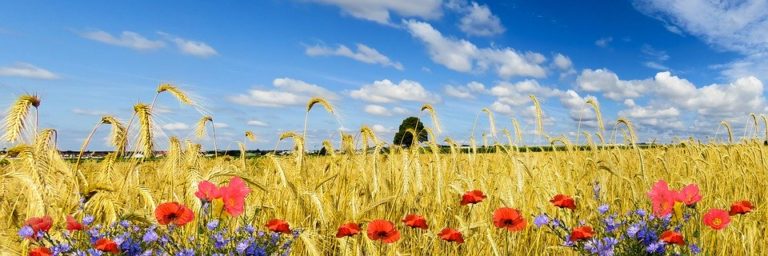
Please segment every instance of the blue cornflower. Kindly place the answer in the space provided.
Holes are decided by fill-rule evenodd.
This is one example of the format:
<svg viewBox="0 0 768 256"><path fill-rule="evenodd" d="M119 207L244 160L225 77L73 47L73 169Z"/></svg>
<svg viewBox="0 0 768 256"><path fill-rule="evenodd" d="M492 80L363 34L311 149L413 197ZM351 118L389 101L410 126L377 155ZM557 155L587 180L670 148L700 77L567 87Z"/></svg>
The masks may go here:
<svg viewBox="0 0 768 256"><path fill-rule="evenodd" d="M99 256L103 255L103 252L92 248L87 250L87 255L95 256Z"/></svg>
<svg viewBox="0 0 768 256"><path fill-rule="evenodd" d="M691 243L690 248L691 253L695 255L701 253L701 250L698 245L694 244L692 244Z"/></svg>
<svg viewBox="0 0 768 256"><path fill-rule="evenodd" d="M644 226L644 223L642 222L638 223L636 223L629 226L627 229L626 233L629 238L636 238L637 233L641 230L641 225Z"/></svg>
<svg viewBox="0 0 768 256"><path fill-rule="evenodd" d="M665 243L659 241L657 242L652 243L646 247L646 251L647 253L656 254L664 254L665 250Z"/></svg>
<svg viewBox="0 0 768 256"><path fill-rule="evenodd" d="M553 218L550 224L554 227L556 228L559 227L564 227L561 221L560 220L555 218L554 220Z"/></svg>
<svg viewBox="0 0 768 256"><path fill-rule="evenodd" d="M219 225L219 220L217 219L215 219L211 221L205 226L210 230L213 230L217 228Z"/></svg>
<svg viewBox="0 0 768 256"><path fill-rule="evenodd" d="M177 256L195 256L195 251L192 249L185 249L180 251L175 254Z"/></svg>
<svg viewBox="0 0 768 256"><path fill-rule="evenodd" d="M90 215L85 215L82 220L82 224L88 226L93 223L94 220L94 216Z"/></svg>
<svg viewBox="0 0 768 256"><path fill-rule="evenodd" d="M266 233L262 231L258 231L257 236L259 237L263 237L265 234Z"/></svg>
<svg viewBox="0 0 768 256"><path fill-rule="evenodd" d="M148 243L154 242L158 240L159 238L158 234L154 231L154 228L149 228L142 238L143 242Z"/></svg>
<svg viewBox="0 0 768 256"><path fill-rule="evenodd" d="M224 247L230 241L226 239L225 239L222 233L218 233L214 235L213 234L214 243L214 247L218 249L220 249Z"/></svg>
<svg viewBox="0 0 768 256"><path fill-rule="evenodd" d="M299 237L299 236L301 232L299 229L294 229L292 232L293 237L294 239Z"/></svg>
<svg viewBox="0 0 768 256"><path fill-rule="evenodd" d="M634 212L641 217L642 217L646 216L647 212L646 211L642 209L639 209Z"/></svg>
<svg viewBox="0 0 768 256"><path fill-rule="evenodd" d="M280 238L280 234L275 232L274 231L271 235L270 239L270 243L273 245L277 245Z"/></svg>
<svg viewBox="0 0 768 256"><path fill-rule="evenodd" d="M19 230L18 235L23 238L28 238L33 236L34 235L34 231L30 226L26 225Z"/></svg>
<svg viewBox="0 0 768 256"><path fill-rule="evenodd" d="M605 214L609 209L609 205L605 204L604 204L602 205L601 205L597 208L599 213L601 214Z"/></svg>
<svg viewBox="0 0 768 256"><path fill-rule="evenodd" d="M615 218L617 217L614 215L613 215L605 218L604 222L606 226L606 231L608 232L612 232L616 230L621 224L621 221L617 222Z"/></svg>
<svg viewBox="0 0 768 256"><path fill-rule="evenodd" d="M534 222L535 225L540 228L541 227L544 225L546 225L549 223L549 219L547 215L546 214L542 214L535 217Z"/></svg>
<svg viewBox="0 0 768 256"><path fill-rule="evenodd" d="M148 249L144 251L139 255L142 256L152 256L153 254L153 249Z"/></svg>
<svg viewBox="0 0 768 256"><path fill-rule="evenodd" d="M239 254L243 254L245 251L249 246L249 241L247 240L242 240L244 241L240 241L236 246L236 250Z"/></svg>
<svg viewBox="0 0 768 256"><path fill-rule="evenodd" d="M569 235L568 234L565 238L565 240L562 245L567 247L571 247L575 245L573 241L571 241L571 236Z"/></svg>
<svg viewBox="0 0 768 256"><path fill-rule="evenodd" d="M245 254L249 256L267 256L267 254L264 248L262 248L254 244L250 245L245 251Z"/></svg>
<svg viewBox="0 0 768 256"><path fill-rule="evenodd" d="M251 225L246 225L244 229L247 233L252 234L253 234L253 233L255 230L255 228Z"/></svg>
<svg viewBox="0 0 768 256"><path fill-rule="evenodd" d="M61 243L63 244L59 244L52 247L52 251L53 255L60 255L68 252L72 249L70 245L67 243Z"/></svg>
<svg viewBox="0 0 768 256"><path fill-rule="evenodd" d="M142 250L141 245L138 243L134 241L129 237L128 237L121 243L120 244L120 251L126 255L138 255Z"/></svg>
<svg viewBox="0 0 768 256"><path fill-rule="evenodd" d="M130 222L127 220L123 220L121 221L120 221L119 225L123 227L123 228L127 228L130 227Z"/></svg>

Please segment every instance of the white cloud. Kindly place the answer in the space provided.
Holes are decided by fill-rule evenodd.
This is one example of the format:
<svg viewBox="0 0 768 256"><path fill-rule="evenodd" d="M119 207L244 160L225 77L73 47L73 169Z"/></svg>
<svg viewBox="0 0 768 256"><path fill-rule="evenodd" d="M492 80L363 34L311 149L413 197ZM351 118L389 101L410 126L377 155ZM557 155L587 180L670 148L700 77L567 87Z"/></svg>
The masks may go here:
<svg viewBox="0 0 768 256"><path fill-rule="evenodd" d="M322 97L328 100L335 100L339 98L337 94L317 85L307 83L303 81L289 78L278 78L273 81L273 85L279 90L250 89L247 93L235 95L227 98L232 102L243 105L265 107L279 107L291 105L301 105L306 104L311 97L318 96Z"/></svg>
<svg viewBox="0 0 768 256"><path fill-rule="evenodd" d="M596 100L595 97L590 95L585 97L581 97L578 93L572 90L568 90L568 91L561 93L559 97L561 104L565 107L569 109L569 116L572 120L577 121L587 121L596 120L596 115L590 106L585 102L590 99Z"/></svg>
<svg viewBox="0 0 768 256"><path fill-rule="evenodd" d="M267 127L268 125L268 124L262 121L258 120L249 120L248 122L247 120L247 125L252 126Z"/></svg>
<svg viewBox="0 0 768 256"><path fill-rule="evenodd" d="M123 31L118 38L104 31L97 30L86 32L81 34L82 37L107 44L131 48L137 50L149 50L161 48L165 46L164 42L160 40L150 40L137 33L129 31Z"/></svg>
<svg viewBox="0 0 768 256"><path fill-rule="evenodd" d="M474 81L464 86L460 86L446 85L444 88L446 94L452 97L463 99L472 99L476 97L474 94L476 93L480 93L485 91L485 86L481 83Z"/></svg>
<svg viewBox="0 0 768 256"><path fill-rule="evenodd" d="M10 66L0 67L0 76L19 77L36 79L40 79L51 80L59 78L59 76L50 71L27 63L22 63L20 62Z"/></svg>
<svg viewBox="0 0 768 256"><path fill-rule="evenodd" d="M480 48L468 41L462 39L446 38L429 24L424 22L409 20L404 22L412 36L422 41L426 46L431 59L435 62L455 71L464 72L482 72L489 69L493 69L499 77L506 79L514 76L533 77L546 77L546 69L540 65L547 60L542 54L533 52L519 52L511 48Z"/></svg>
<svg viewBox="0 0 768 256"><path fill-rule="evenodd" d="M380 134L388 134L393 133L395 132L394 128L387 128L384 126L380 124L374 124L371 128L375 133Z"/></svg>
<svg viewBox="0 0 768 256"><path fill-rule="evenodd" d="M463 16L459 22L459 26L460 30L469 35L476 36L491 36L503 33L505 29L497 15L493 14L488 6L479 4L475 2L470 3L459 3L449 4L449 8L453 9L463 14Z"/></svg>
<svg viewBox="0 0 768 256"><path fill-rule="evenodd" d="M340 45L335 48L318 45L305 47L305 53L310 56L341 56L350 58L362 62L370 64L378 64L387 67L392 67L399 70L404 70L402 63L391 61L390 58L382 54L375 49L363 44L357 44L356 47L357 47L356 51L353 50L344 45Z"/></svg>
<svg viewBox="0 0 768 256"><path fill-rule="evenodd" d="M214 122L214 127L217 128L229 128L230 126L229 124L225 123L218 122Z"/></svg>
<svg viewBox="0 0 768 256"><path fill-rule="evenodd" d="M376 22L382 24L391 24L390 19L392 13L405 17L416 17L428 19L441 17L442 13L442 1L440 0L346 0L311 0L311 1L328 4L335 5L341 8L343 12L357 18Z"/></svg>
<svg viewBox="0 0 768 256"><path fill-rule="evenodd" d="M596 69L598 70L584 69L577 79L577 86L582 90L589 92L600 92L607 98L618 101L627 98L636 98L641 96L646 92L650 82L649 80L620 80L616 74L606 69Z"/></svg>
<svg viewBox="0 0 768 256"><path fill-rule="evenodd" d="M406 109L401 107L395 107L391 110L396 114L400 114L402 115L407 114L410 112Z"/></svg>
<svg viewBox="0 0 768 256"><path fill-rule="evenodd" d="M163 130L174 131L182 130L186 130L190 128L187 124L179 122L173 122L175 123L170 123L162 125L161 127Z"/></svg>
<svg viewBox="0 0 768 256"><path fill-rule="evenodd" d="M678 118L680 115L680 111L674 107L664 107L650 106L644 107L635 105L634 102L628 99L627 102L629 109L619 111L618 115L624 117L628 118L637 124L643 125L658 129L682 129L684 126L682 122Z"/></svg>
<svg viewBox="0 0 768 256"><path fill-rule="evenodd" d="M165 37L169 40L176 44L177 48L183 53L189 55L205 58L213 56L218 55L218 53L214 48L203 42L199 41L195 41L186 39L173 35L167 33L159 32L159 34Z"/></svg>
<svg viewBox="0 0 768 256"><path fill-rule="evenodd" d="M366 105L364 109L365 112L373 115L384 116L391 116L392 114L387 108L379 105Z"/></svg>
<svg viewBox="0 0 768 256"><path fill-rule="evenodd" d="M647 62L643 62L643 65L649 68L659 70L668 70L670 69L666 66L662 64L658 63L654 61L645 61Z"/></svg>
<svg viewBox="0 0 768 256"><path fill-rule="evenodd" d="M613 38L611 37L604 37L595 41L595 45L600 47L605 48L609 46L609 45L613 40Z"/></svg>
<svg viewBox="0 0 768 256"><path fill-rule="evenodd" d="M79 108L75 108L71 111L75 114L81 115L100 116L108 114L107 112L97 110L83 109Z"/></svg>
<svg viewBox="0 0 768 256"><path fill-rule="evenodd" d="M554 58L553 63L556 67L562 71L565 71L572 70L572 61L568 57L563 55L559 53L557 53Z"/></svg>
<svg viewBox="0 0 768 256"><path fill-rule="evenodd" d="M555 96L559 93L559 90L540 85L536 80L526 80L515 83L505 82L500 82L489 90L489 93L494 96L498 97L497 102L510 105L517 106L523 105L529 103L531 94L539 98L545 98Z"/></svg>
<svg viewBox="0 0 768 256"><path fill-rule="evenodd" d="M371 84L365 85L359 89L350 92L350 96L353 98L375 103L387 103L399 101L412 101L426 103L434 103L440 100L438 96L428 91L417 82L409 80L403 80L396 84L386 79L384 80L375 81Z"/></svg>

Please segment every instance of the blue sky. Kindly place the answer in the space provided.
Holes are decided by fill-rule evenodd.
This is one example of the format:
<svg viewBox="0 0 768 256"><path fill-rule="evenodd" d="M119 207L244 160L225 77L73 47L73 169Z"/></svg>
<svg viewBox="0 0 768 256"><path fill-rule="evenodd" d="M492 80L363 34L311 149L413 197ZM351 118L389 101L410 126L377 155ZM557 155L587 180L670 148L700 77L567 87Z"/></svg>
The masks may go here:
<svg viewBox="0 0 768 256"><path fill-rule="evenodd" d="M763 18L768 12L766 1L741 1L716 5L703 0L667 1L458 1L414 0L404 1L300 0L296 1L232 1L228 2L148 1L81 1L77 2L31 1L4 4L0 15L0 104L8 107L20 93L37 93L42 97L41 126L58 129L61 149L76 149L102 114L112 114L125 121L130 119L133 103L150 102L159 83L173 83L194 96L216 120L220 148L234 148L245 130L253 130L259 139L251 148L273 148L279 132L302 129L304 105L309 97L319 95L332 100L344 130L355 131L362 125L372 126L381 138L389 142L402 117L419 114L419 107L426 102L435 105L443 126L442 136L467 141L476 116L486 107L494 112L499 128L511 129L511 118L516 118L524 129L527 143L542 142L536 135L529 94L535 94L543 104L546 133L552 136L565 135L574 141L577 129L595 133L594 113L583 102L591 97L600 102L609 131L619 116L633 120L642 141L715 136L719 122L728 119L742 136L749 113L767 113L763 81L768 80L768 22ZM170 135L191 139L199 113L164 94L160 97L155 115L160 146ZM315 149L322 139L338 140L339 122L316 109L310 115L309 145ZM486 118L478 118L477 134L488 131ZM104 139L97 139L91 149L107 149ZM107 128L96 136L105 138ZM211 140L200 140L209 147Z"/></svg>

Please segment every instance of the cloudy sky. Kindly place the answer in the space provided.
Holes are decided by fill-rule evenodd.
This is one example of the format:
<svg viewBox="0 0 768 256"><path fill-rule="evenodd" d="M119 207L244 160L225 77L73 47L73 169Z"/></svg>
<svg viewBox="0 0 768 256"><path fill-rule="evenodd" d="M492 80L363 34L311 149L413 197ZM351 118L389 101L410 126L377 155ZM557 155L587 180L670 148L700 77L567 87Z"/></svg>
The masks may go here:
<svg viewBox="0 0 768 256"><path fill-rule="evenodd" d="M767 113L764 81L768 81L768 7L766 1L725 1L719 4L704 0L572 1L549 1L331 0L269 0L216 2L158 1L28 1L4 4L0 12L0 102L5 107L23 93L38 93L43 99L40 111L41 126L58 129L61 149L76 149L101 115L112 114L127 122L136 102L150 102L159 83L173 83L188 92L214 116L221 148L235 148L246 130L253 130L259 139L251 148L273 149L279 132L303 129L305 102L312 96L323 96L337 108L338 120L318 109L310 114L309 148L316 148L322 139L338 140L338 129L357 131L363 124L371 127L388 142L402 118L418 114L423 103L434 104L443 125L442 135L466 142L478 114L486 107L494 112L499 130L512 127L512 117L519 121L529 143L537 142L530 93L537 96L542 104L546 134L565 135L574 140L577 129L595 132L595 115L584 103L590 97L600 102L609 132L619 116L633 121L642 141L668 141L676 137L714 137L721 120L732 122L738 136L743 136L749 113ZM169 95L161 95L155 113L159 145L173 135L191 139L199 114L195 109L180 105ZM484 116L477 120L478 135L489 128ZM104 139L97 139L92 149L107 149ZM106 129L96 136L105 138Z"/></svg>

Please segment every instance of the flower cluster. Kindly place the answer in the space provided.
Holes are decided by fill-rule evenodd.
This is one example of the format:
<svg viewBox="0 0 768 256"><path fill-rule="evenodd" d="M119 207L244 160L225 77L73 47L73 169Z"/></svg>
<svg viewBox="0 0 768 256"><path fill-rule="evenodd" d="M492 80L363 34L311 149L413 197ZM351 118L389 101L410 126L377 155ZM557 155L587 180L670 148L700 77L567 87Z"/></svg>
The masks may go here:
<svg viewBox="0 0 768 256"><path fill-rule="evenodd" d="M79 220L70 215L65 218L65 230L59 235L50 234L55 221L49 216L35 217L28 219L18 234L23 239L28 239L32 245L28 255L42 256L53 255L101 255L110 254L133 255L230 255L235 252L240 255L289 255L293 240L301 233L297 230L292 230L286 221L274 219L267 222L264 231L257 230L252 224L244 220L250 218L236 218L244 213L245 198L251 191L239 177L233 177L226 186L219 187L208 181L201 182L195 195L202 201L202 209L196 214L193 210L178 202L163 202L156 207L154 215L156 223L152 223L138 219L130 220L126 219L107 225L94 224L93 216L86 216ZM220 212L225 212L230 218L217 217L215 204L220 206Z"/></svg>
<svg viewBox="0 0 768 256"><path fill-rule="evenodd" d="M696 243L702 231L696 221L700 215L695 206L702 198L697 185L689 184L678 190L672 190L664 180L657 182L647 194L651 202L651 213L641 208L624 213L612 212L609 204L600 204L600 186L596 183L593 189L595 198L600 206L596 209L597 222L591 223L578 219L575 200L569 196L558 194L550 201L555 207L571 210L563 212L558 211L556 215L542 214L535 217L534 224L537 228L543 229L559 237L564 245L582 254L599 255L693 255L701 253L702 248ZM733 204L729 211L718 209L711 209L701 216L701 222L713 230L721 230L731 222L730 216L750 213L754 207L749 201L743 200Z"/></svg>

